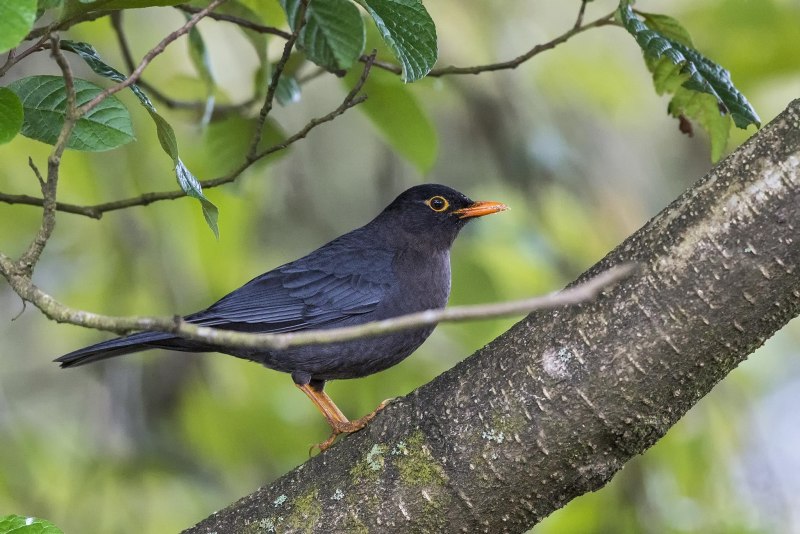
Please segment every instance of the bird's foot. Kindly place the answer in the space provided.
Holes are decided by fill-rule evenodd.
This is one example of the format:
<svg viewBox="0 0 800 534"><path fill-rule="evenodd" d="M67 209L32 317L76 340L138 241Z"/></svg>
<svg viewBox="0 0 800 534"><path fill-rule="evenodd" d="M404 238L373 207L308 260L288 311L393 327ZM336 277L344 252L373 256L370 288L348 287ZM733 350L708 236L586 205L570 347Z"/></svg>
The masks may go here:
<svg viewBox="0 0 800 534"><path fill-rule="evenodd" d="M386 399L378 405L378 407L370 413L354 421L329 421L332 429L332 434L324 441L316 445L312 446L309 452L311 454L315 448L321 452L323 452L333 444L339 435L344 434L350 434L358 431L365 427L378 413L390 403L394 399Z"/></svg>

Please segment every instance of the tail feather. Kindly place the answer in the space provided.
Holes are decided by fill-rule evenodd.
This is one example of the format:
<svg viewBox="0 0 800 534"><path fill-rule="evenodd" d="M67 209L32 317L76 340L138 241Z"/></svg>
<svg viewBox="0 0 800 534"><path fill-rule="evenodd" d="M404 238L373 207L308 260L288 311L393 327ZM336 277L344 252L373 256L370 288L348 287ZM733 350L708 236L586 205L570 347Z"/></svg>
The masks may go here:
<svg viewBox="0 0 800 534"><path fill-rule="evenodd" d="M86 364L113 357L156 348L167 348L175 350L193 350L188 346L188 342L171 334L156 332L142 332L101 342L69 353L54 360L59 363L61 368L73 367Z"/></svg>

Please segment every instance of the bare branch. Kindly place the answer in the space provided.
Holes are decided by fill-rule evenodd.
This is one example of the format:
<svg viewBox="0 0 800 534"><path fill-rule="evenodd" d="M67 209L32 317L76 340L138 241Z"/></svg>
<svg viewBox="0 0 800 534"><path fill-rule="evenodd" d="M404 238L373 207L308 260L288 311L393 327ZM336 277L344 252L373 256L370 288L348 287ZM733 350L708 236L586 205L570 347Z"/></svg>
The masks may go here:
<svg viewBox="0 0 800 534"><path fill-rule="evenodd" d="M28 277L15 272L13 264L8 257L0 252L0 271L20 297L36 306L49 318L57 322L71 324L123 334L133 331L159 331L168 332L189 340L200 341L218 346L257 349L282 349L293 347L338 342L375 336L437 324L441 322L458 322L521 315L535 310L548 309L584 302L592 299L604 289L632 274L636 265L631 264L614 267L583 283L554 294L510 302L482 305L464 306L425 311L351 327L278 334L258 334L198 326L185 321L180 317L118 317L102 315L67 307L39 288Z"/></svg>
<svg viewBox="0 0 800 534"><path fill-rule="evenodd" d="M70 136L79 116L76 109L76 99L73 76L69 64L64 57L59 47L59 41L57 35L50 38L52 53L62 73L64 79L66 96L66 107L64 121L57 140L48 159L48 168L47 179L43 180L33 161L29 157L29 163L39 181L43 197L42 202L43 209L41 225L36 235L26 250L16 263L16 270L25 274L30 277L55 227L55 213L57 209L56 197L60 162Z"/></svg>
<svg viewBox="0 0 800 534"><path fill-rule="evenodd" d="M575 24L573 25L573 29L577 29L581 27L584 17L587 5L590 0L581 0L581 4L577 18Z"/></svg>
<svg viewBox="0 0 800 534"><path fill-rule="evenodd" d="M7 71L17 63L32 53L44 50L46 48L45 44L49 37L49 34L43 36L35 43L23 51L19 53L10 50L6 61L0 69L0 77L4 76Z"/></svg>
<svg viewBox="0 0 800 534"><path fill-rule="evenodd" d="M281 56L279 60L274 66L271 80L268 86L263 105L260 111L255 131L246 159L248 163L257 160L258 145L261 141L263 133L263 129L266 119L272 108L276 90L282 74L301 31L305 23L305 15L308 5L309 0L300 0L300 4L297 9L295 28L291 36L286 42Z"/></svg>
<svg viewBox="0 0 800 534"><path fill-rule="evenodd" d="M60 202L56 202L56 211L80 215L96 219L102 218L102 212L98 211L91 207L74 205ZM0 192L0 202L8 204L17 204L41 207L43 206L43 199L27 195L20 195L8 194Z"/></svg>
<svg viewBox="0 0 800 534"><path fill-rule="evenodd" d="M569 30L550 41L535 46L523 54L510 60L495 63L465 67L450 66L433 69L428 73L426 77L440 77L450 75L478 74L486 72L514 69L544 51L552 49L568 40L572 37L589 29L609 25L614 25L614 11L586 25L577 24ZM403 71L399 65L382 62L375 62L375 66L399 75ZM366 61L366 56L361 56L360 61ZM581 15L579 22L583 21Z"/></svg>

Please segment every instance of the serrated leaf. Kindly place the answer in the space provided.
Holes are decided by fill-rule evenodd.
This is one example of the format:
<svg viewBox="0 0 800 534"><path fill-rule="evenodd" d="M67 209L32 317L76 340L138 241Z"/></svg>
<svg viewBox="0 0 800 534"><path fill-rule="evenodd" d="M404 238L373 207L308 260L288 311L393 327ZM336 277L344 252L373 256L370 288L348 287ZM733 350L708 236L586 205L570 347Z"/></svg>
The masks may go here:
<svg viewBox="0 0 800 534"><path fill-rule="evenodd" d="M0 3L0 52L4 52L18 45L24 38L32 28L36 18L37 8L37 4L36 0L5 0Z"/></svg>
<svg viewBox="0 0 800 534"><path fill-rule="evenodd" d="M0 87L0 144L6 143L13 139L20 131L23 124L24 114L22 103L16 94L8 88Z"/></svg>
<svg viewBox="0 0 800 534"><path fill-rule="evenodd" d="M704 56L694 49L648 26L636 16L628 3L623 2L616 13L625 28L632 34L643 51L652 71L658 64L662 70L657 85L663 89L669 85L669 78L664 76L664 67L661 61L665 58L675 65L680 66L680 70L672 75L685 77L682 83L684 88L709 94L716 98L719 109L723 112L730 112L735 124L740 128L746 128L750 123L760 127L760 119L745 97L738 91L731 81L729 72ZM668 32L674 35L678 31L671 25ZM665 22L661 18L658 22Z"/></svg>
<svg viewBox="0 0 800 534"><path fill-rule="evenodd" d="M199 182L180 160L177 139L171 125L158 113L150 100L142 90L135 83L129 87L139 99L142 105L146 108L155 124L160 145L166 154L172 159L177 180L182 189L187 195L200 201L205 219L217 238L219 237L218 222L218 209L202 194L202 188ZM121 81L126 78L118 71L101 60L94 48L90 44L68 41L61 41L61 48L77 53L96 73L115 81Z"/></svg>
<svg viewBox="0 0 800 534"><path fill-rule="evenodd" d="M21 100L24 111L24 120L21 133L26 136L50 144L55 144L64 122L67 104L66 90L63 78L59 76L40 75L15 80L9 87ZM85 151L102 151L109 150L135 140L130 116L123 104L112 94L78 120L66 145L70 149ZM85 104L102 92L101 88L83 79L74 79L77 107Z"/></svg>
<svg viewBox="0 0 800 534"><path fill-rule="evenodd" d="M691 37L687 30L674 18L661 14L637 12L643 17L647 27L657 32L665 37L689 47L694 47Z"/></svg>
<svg viewBox="0 0 800 534"><path fill-rule="evenodd" d="M436 131L424 110L419 104L411 90L402 83L394 74L374 69L370 74L362 91L370 97L358 106L371 120L391 147L416 167L423 174L429 171L435 162L438 150L438 137ZM344 79L349 88L358 80L360 73L352 69Z"/></svg>
<svg viewBox="0 0 800 534"><path fill-rule="evenodd" d="M357 0L367 11L373 19L383 39L393 52L402 66L402 78L404 82L412 82L425 76L433 67L438 57L438 47L436 29L433 21L420 0Z"/></svg>
<svg viewBox="0 0 800 534"><path fill-rule="evenodd" d="M365 40L365 27L360 13L355 5L349 0L314 0L306 9L306 22L299 36L298 45L306 54L309 60L329 70L346 70L355 62L364 50ZM300 3L299 0L280 0L286 12L290 28L296 28L296 17Z"/></svg>
<svg viewBox="0 0 800 534"><path fill-rule="evenodd" d="M63 534L63 531L50 522L42 519L31 517L25 517L17 515L7 515L0 518L0 534Z"/></svg>

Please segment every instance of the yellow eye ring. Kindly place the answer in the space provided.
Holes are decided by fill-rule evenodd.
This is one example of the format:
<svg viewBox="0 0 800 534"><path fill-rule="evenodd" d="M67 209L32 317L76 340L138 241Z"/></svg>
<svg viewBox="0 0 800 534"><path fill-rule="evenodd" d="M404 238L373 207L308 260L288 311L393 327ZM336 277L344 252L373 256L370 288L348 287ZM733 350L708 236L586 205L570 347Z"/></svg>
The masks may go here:
<svg viewBox="0 0 800 534"><path fill-rule="evenodd" d="M435 196L425 201L425 204L429 206L433 211L438 212L443 212L447 210L450 205L448 201L443 197L441 196Z"/></svg>

